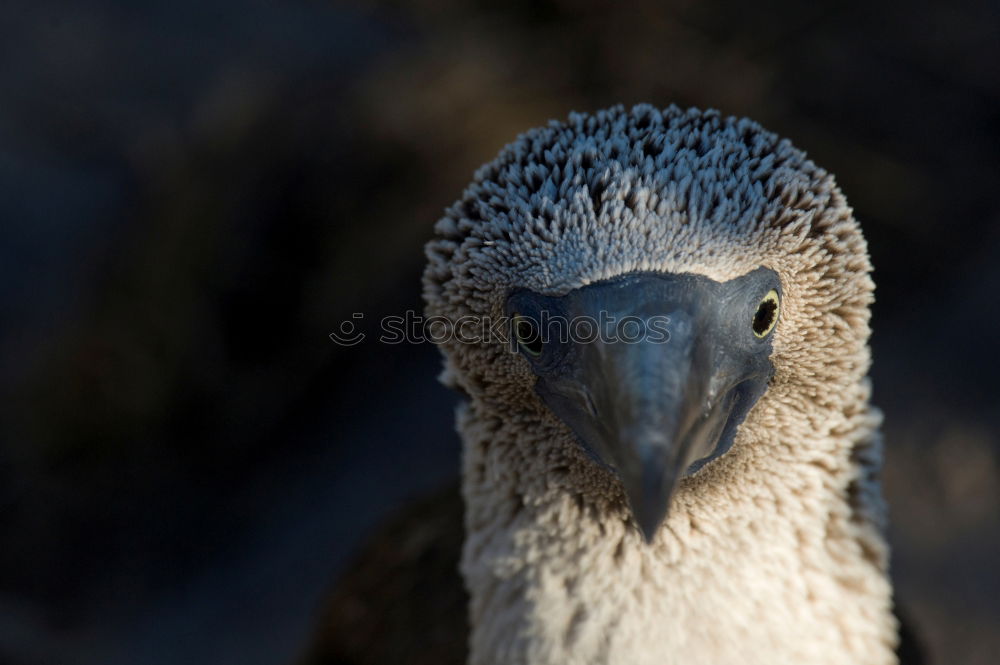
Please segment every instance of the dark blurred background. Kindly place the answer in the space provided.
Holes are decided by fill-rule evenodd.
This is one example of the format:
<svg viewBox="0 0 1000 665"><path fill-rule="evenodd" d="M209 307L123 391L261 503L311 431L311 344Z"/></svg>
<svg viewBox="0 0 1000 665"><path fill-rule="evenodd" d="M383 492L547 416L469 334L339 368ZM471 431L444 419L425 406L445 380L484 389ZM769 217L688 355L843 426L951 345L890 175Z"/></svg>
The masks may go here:
<svg viewBox="0 0 1000 665"><path fill-rule="evenodd" d="M443 207L456 198L477 167L521 131L575 111L640 102L704 106L754 118L793 141L837 175L869 237L879 289L874 324L876 400L886 414L886 490L893 508L894 571L900 598L937 663L1000 663L1000 302L1000 4L997 0L768 2L433 1L91 0L0 2L0 663L18 664L286 663L304 648L326 589L377 522L419 494L457 478L459 446L451 427L454 398L434 381L440 362L432 346L334 345L326 336L357 311L369 327L381 316L419 308L422 247Z"/></svg>

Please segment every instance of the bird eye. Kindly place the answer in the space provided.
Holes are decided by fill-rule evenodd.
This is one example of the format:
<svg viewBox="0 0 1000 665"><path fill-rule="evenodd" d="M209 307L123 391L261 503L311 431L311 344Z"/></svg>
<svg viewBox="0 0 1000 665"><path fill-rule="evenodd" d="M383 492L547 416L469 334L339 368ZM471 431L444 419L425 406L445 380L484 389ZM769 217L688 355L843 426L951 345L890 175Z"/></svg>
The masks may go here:
<svg viewBox="0 0 1000 665"><path fill-rule="evenodd" d="M513 317L513 329L514 335L519 347L529 356L535 358L541 355L543 347L543 341L538 327L534 320L521 314L515 313Z"/></svg>
<svg viewBox="0 0 1000 665"><path fill-rule="evenodd" d="M776 290L771 289L763 298L760 302L752 321L752 329L756 337L763 338L769 334L773 329L778 319L779 307L779 299Z"/></svg>

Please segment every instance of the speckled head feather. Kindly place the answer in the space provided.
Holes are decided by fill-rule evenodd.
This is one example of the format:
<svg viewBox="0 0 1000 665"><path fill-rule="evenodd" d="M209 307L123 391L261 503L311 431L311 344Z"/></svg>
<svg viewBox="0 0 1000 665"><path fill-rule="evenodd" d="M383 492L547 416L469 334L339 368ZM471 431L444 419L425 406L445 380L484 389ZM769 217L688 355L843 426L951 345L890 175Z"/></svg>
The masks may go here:
<svg viewBox="0 0 1000 665"><path fill-rule="evenodd" d="M525 133L477 172L473 182L437 225L424 280L427 314L457 322L463 317L500 317L512 288L558 296L599 281L635 272L699 274L721 283L765 266L778 274L782 286L781 318L773 334L773 379L738 431L731 450L679 484L667 520L649 547L640 537L617 478L585 455L569 429L533 391L536 378L527 361L498 339L444 343L444 381L468 395L458 419L463 440L467 538L462 568L471 596L471 663L890 663L895 640L877 471L881 456L876 413L868 404L870 265L861 231L833 178L789 143L746 119L724 118L716 112L640 106L582 114Z"/></svg>

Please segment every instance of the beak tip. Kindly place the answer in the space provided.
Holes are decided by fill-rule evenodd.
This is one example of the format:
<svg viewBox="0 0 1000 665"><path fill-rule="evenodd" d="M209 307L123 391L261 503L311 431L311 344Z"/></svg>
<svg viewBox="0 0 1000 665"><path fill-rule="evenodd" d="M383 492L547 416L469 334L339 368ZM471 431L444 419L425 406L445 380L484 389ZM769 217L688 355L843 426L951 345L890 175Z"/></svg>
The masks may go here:
<svg viewBox="0 0 1000 665"><path fill-rule="evenodd" d="M646 463L639 478L631 478L625 482L626 493L628 497L634 522L647 545L652 544L670 509L676 478L661 464L650 464Z"/></svg>
<svg viewBox="0 0 1000 665"><path fill-rule="evenodd" d="M642 535L645 542L648 546L652 544L663 521L665 515L656 515L649 513L635 516L638 529Z"/></svg>

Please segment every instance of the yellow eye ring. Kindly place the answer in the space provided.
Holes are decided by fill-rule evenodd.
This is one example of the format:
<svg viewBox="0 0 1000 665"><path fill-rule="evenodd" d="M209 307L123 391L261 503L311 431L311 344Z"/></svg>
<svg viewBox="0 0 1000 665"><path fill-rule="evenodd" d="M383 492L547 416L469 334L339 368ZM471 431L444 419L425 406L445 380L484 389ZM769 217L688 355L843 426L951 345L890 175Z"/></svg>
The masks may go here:
<svg viewBox="0 0 1000 665"><path fill-rule="evenodd" d="M538 327L535 321L529 317L516 313L513 315L512 328L515 339L520 349L527 355L533 358L537 358L541 355L543 348L543 341Z"/></svg>
<svg viewBox="0 0 1000 665"><path fill-rule="evenodd" d="M776 290L772 289L762 298L752 319L751 327L755 336L759 338L764 338L773 330L777 322L779 314L780 304L779 298Z"/></svg>

